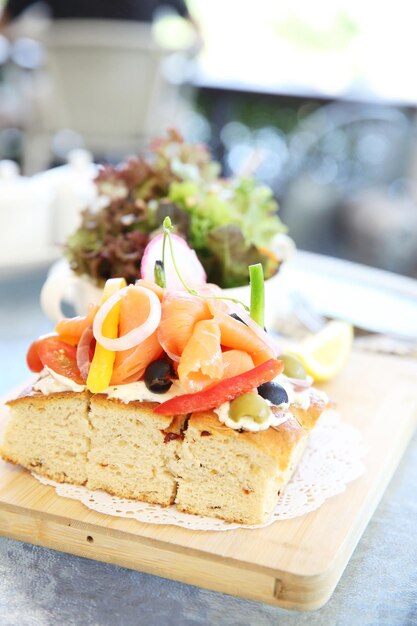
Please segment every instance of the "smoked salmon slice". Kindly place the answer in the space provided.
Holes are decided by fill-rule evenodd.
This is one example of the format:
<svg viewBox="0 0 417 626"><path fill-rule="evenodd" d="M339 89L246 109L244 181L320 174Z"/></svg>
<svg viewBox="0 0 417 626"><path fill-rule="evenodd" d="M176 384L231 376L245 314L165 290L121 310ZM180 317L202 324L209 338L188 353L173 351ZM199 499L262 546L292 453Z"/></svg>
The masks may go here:
<svg viewBox="0 0 417 626"><path fill-rule="evenodd" d="M186 392L193 393L204 389L219 381L223 376L224 367L220 342L220 330L217 323L213 320L203 320L196 323L191 337L187 343L182 353L178 368L178 374L180 382Z"/></svg>
<svg viewBox="0 0 417 626"><path fill-rule="evenodd" d="M252 358L246 351L232 349L222 353L223 367L223 378L230 378L241 374L254 368L254 363Z"/></svg>
<svg viewBox="0 0 417 626"><path fill-rule="evenodd" d="M146 279L140 279L135 282L135 286L140 286L148 289L154 292L158 297L161 302L164 294L164 289L158 285L156 283Z"/></svg>
<svg viewBox="0 0 417 626"><path fill-rule="evenodd" d="M116 352L116 356L111 381L111 385L115 385L139 380L143 375L147 366L162 355L163 351L160 345L156 331L141 343L133 348L126 350ZM148 316L149 312L149 301L146 295L141 292L130 288L120 300L119 337L124 335L144 323Z"/></svg>
<svg viewBox="0 0 417 626"><path fill-rule="evenodd" d="M161 301L161 320L157 330L140 344L130 349L116 352L110 385L124 384L141 379L148 365L166 353L175 363L179 379L186 393L193 393L206 389L222 379L237 376L274 357L273 350L246 325L230 316L225 302L193 296L185 291L165 290L150 281L141 279L135 284L153 291ZM144 293L130 288L121 299L118 336L122 336L144 323L149 313L149 301ZM85 329L92 326L98 307L91 305L86 316L61 321L55 327L60 339L72 345L77 345ZM206 295L217 294L217 289L207 286Z"/></svg>
<svg viewBox="0 0 417 626"><path fill-rule="evenodd" d="M201 298L193 296L184 291L166 291L162 300L162 312L160 324L157 332L159 341L162 347L165 351L173 360L178 361L186 345L192 336L195 324L200 321L210 319L212 316L205 300Z"/></svg>
<svg viewBox="0 0 417 626"><path fill-rule="evenodd" d="M92 326L96 314L100 306L90 304L88 310L87 316L79 316L72 318L65 318L59 321L54 330L59 334L59 339L69 344L74 346L78 344L83 333L87 328Z"/></svg>
<svg viewBox="0 0 417 626"><path fill-rule="evenodd" d="M221 334L221 345L225 347L240 350L249 353L253 360L254 365L256 366L275 357L275 353L273 349L265 343L250 328L240 321L235 319L229 315L217 310L214 319L219 326Z"/></svg>

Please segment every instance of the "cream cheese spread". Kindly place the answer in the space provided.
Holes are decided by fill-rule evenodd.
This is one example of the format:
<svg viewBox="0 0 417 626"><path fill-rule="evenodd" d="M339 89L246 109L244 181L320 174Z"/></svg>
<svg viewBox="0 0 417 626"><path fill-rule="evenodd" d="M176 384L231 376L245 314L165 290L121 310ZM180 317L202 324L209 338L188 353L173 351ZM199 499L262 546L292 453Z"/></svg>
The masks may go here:
<svg viewBox="0 0 417 626"><path fill-rule="evenodd" d="M154 393L148 389L143 381L139 381L126 384L108 387L103 393L112 399L118 399L125 403L128 403L133 401L154 402L164 402L176 396L184 394L185 392L179 382L174 380L170 388L162 394Z"/></svg>
<svg viewBox="0 0 417 626"><path fill-rule="evenodd" d="M287 393L288 397L288 403L284 403L279 406L283 408L288 408L289 405L292 404L301 409L306 410L310 407L311 402L311 398L310 389L308 388L302 391L296 392L292 383L288 379L285 375L280 374L272 380L283 387Z"/></svg>
<svg viewBox="0 0 417 626"><path fill-rule="evenodd" d="M85 389L85 385L81 385L76 383L70 379L55 372L47 366L42 371L38 380L34 383L33 388L45 395L66 391L81 392Z"/></svg>
<svg viewBox="0 0 417 626"><path fill-rule="evenodd" d="M329 398L327 394L323 391L315 388L311 388L311 396L318 400L322 401L326 406L329 402Z"/></svg>
<svg viewBox="0 0 417 626"><path fill-rule="evenodd" d="M291 415L288 406L293 405L303 410L308 410L313 396L327 404L328 398L325 393L313 388L308 388L302 391L296 392L293 385L284 375L280 374L273 380L286 390L289 402L280 404L279 408L283 411L277 416L271 409L265 421L258 423L250 416L243 416L237 421L232 420L229 415L230 403L226 402L214 409L221 423L234 430L243 430L251 432L257 432L265 430L271 427L276 427L288 420ZM139 381L121 385L111 386L103 391L110 399L117 399L126 404L133 401L152 402L164 402L174 397L185 393L178 380L174 380L169 390L161 394L154 393L148 389L143 381ZM34 383L33 388L45 395L66 391L81 392L86 389L85 385L78 384L70 379L55 372L51 368L45 367L38 381Z"/></svg>
<svg viewBox="0 0 417 626"><path fill-rule="evenodd" d="M112 399L118 399L125 403L134 401L163 402L177 396L185 393L182 387L178 381L173 381L171 388L162 394L154 393L148 389L143 381L139 381L131 383L109 387L102 392ZM55 372L46 366L40 376L39 380L34 383L33 388L45 395L66 391L81 392L86 389L86 385L81 385L76 383L70 379Z"/></svg>
<svg viewBox="0 0 417 626"><path fill-rule="evenodd" d="M271 410L266 420L260 423L256 422L251 416L243 416L237 421L232 420L229 415L230 403L227 402L220 405L219 407L214 409L214 411L217 415L220 421L226 426L235 430L243 430L251 432L257 432L265 430L269 428L278 426L288 420L291 414L285 410L281 415L276 416Z"/></svg>
<svg viewBox="0 0 417 626"><path fill-rule="evenodd" d="M258 423L250 416L243 416L237 421L231 419L229 414L230 406L229 402L224 403L214 410L220 421L228 427L237 430L243 430L251 432L257 432L265 430L271 427L276 427L288 420L292 414L289 409L290 405L303 410L309 410L313 397L322 400L326 405L328 401L327 395L323 392L313 388L307 388L300 391L296 391L294 386L285 375L279 374L273 381L282 386L288 394L288 402L279 404L279 408L282 409L282 413L277 416L271 411L268 417L264 422ZM267 399L267 404L271 404Z"/></svg>

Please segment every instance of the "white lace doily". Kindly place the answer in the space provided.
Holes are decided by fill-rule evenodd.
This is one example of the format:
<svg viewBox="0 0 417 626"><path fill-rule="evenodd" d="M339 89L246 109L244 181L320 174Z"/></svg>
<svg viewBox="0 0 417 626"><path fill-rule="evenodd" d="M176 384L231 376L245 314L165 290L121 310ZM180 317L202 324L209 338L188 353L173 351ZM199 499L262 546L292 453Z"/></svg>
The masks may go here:
<svg viewBox="0 0 417 626"><path fill-rule="evenodd" d="M33 474L42 484L53 486L59 496L78 500L92 510L113 516L135 519L141 522L156 524L170 524L194 530L214 531L241 528L258 528L267 526L277 521L301 516L320 507L325 500L344 491L347 484L360 476L366 470L363 463L364 449L361 443L361 435L355 428L341 421L340 416L334 411L326 411L312 432L308 446L296 471L281 497L273 514L267 523L257 526L234 524L212 518L187 514L178 511L174 505L166 508L143 502L115 497L102 491L92 491L84 487L56 483L43 477Z"/></svg>

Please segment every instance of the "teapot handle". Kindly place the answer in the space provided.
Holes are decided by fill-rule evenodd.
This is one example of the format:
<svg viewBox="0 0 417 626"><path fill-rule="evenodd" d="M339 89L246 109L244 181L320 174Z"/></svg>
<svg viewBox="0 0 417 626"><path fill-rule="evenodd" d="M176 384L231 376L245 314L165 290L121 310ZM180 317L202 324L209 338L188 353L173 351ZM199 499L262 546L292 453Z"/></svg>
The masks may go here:
<svg viewBox="0 0 417 626"><path fill-rule="evenodd" d="M80 279L72 273L69 267L66 271L54 272L48 276L41 290L40 299L41 307L46 316L55 323L64 318L65 316L62 310L61 305L64 300L72 304L72 298L66 294L69 287L78 283Z"/></svg>

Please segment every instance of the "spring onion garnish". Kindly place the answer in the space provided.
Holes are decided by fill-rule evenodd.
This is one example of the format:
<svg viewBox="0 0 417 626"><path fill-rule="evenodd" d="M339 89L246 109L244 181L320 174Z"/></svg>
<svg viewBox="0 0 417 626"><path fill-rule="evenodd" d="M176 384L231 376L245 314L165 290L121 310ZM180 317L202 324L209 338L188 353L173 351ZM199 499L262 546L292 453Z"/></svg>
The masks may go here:
<svg viewBox="0 0 417 626"><path fill-rule="evenodd" d="M163 223L163 235L162 257L162 264L165 269L165 253L166 243L167 237L171 235L170 234L171 230L173 229L171 220L168 215L164 220Z"/></svg>
<svg viewBox="0 0 417 626"><path fill-rule="evenodd" d="M173 265L179 279L185 290L192 295L207 300L223 300L230 301L243 307L246 311L250 311L249 307L239 300L234 298L222 296L215 296L211 295L207 296L201 294L187 285L180 272L177 264L174 252L174 247L172 242L171 233L173 229L171 220L169 216L166 216L163 222L163 227L164 237L163 241L162 262L164 265L165 253L165 249L166 241L168 240Z"/></svg>
<svg viewBox="0 0 417 626"><path fill-rule="evenodd" d="M166 288L166 279L165 274L164 265L163 261L159 260L158 259L155 263L154 270L154 279L156 284L162 288Z"/></svg>
<svg viewBox="0 0 417 626"><path fill-rule="evenodd" d="M250 284L250 316L259 326L264 327L264 308L265 304L264 289L264 280L263 267L261 263L260 263L249 266Z"/></svg>

